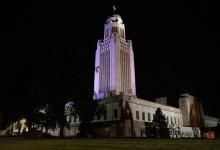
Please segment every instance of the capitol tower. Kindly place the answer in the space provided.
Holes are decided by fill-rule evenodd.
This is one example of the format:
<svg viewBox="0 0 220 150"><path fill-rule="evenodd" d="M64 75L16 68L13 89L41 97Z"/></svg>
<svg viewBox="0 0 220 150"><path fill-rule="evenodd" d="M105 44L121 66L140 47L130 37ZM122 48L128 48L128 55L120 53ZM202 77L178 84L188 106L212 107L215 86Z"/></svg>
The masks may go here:
<svg viewBox="0 0 220 150"><path fill-rule="evenodd" d="M109 16L106 21L104 27L104 39L97 42L97 47L95 57L94 83L94 95L93 99L96 100L105 98L121 94L131 96L136 96L135 76L134 57L132 45L131 40L126 40L125 30L125 26L122 19L120 15L116 14L114 9L113 15Z"/></svg>

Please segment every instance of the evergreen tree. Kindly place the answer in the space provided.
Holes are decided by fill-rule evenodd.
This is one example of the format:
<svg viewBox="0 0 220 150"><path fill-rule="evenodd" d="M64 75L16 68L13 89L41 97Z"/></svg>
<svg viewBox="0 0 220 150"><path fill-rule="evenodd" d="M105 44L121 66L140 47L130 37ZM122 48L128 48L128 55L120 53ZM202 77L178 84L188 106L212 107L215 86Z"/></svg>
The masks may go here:
<svg viewBox="0 0 220 150"><path fill-rule="evenodd" d="M154 115L153 122L153 132L155 137L164 138L168 138L169 136L169 131L165 116L163 114L160 108L157 108L157 109Z"/></svg>

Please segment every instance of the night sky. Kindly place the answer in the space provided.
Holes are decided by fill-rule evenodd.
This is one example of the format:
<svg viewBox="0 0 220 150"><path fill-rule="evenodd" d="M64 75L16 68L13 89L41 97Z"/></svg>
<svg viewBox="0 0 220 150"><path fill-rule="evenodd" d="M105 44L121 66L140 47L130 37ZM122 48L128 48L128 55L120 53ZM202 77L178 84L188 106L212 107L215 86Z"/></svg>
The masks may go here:
<svg viewBox="0 0 220 150"><path fill-rule="evenodd" d="M103 38L104 22L108 16L112 14L112 5L116 5L118 12L121 16L126 26L126 34L127 38L132 40L135 60L137 95L140 98L152 100L156 97L165 96L169 96L169 104L177 105L177 96L181 93L189 93L197 97L203 103L206 113L220 117L219 104L219 69L220 65L218 52L220 47L219 44L219 10L218 5L207 1L200 1L193 3L185 1L172 2L168 1L137 1L119 0L116 2L108 1L84 1L82 0L76 3L75 1L67 2L62 1L44 2L26 2L18 1L14 3L9 1L1 5L1 42L0 66L1 70L0 79L0 94L3 95L5 91L11 91L11 94L18 94L24 91L26 85L39 76L47 76L49 81L50 75L56 74L59 69L55 69L58 65L67 75L71 69L74 73L72 77L75 87L76 99L82 96L84 92L92 96L93 86L95 54L97 40ZM4 101L4 96L1 97L1 101Z"/></svg>

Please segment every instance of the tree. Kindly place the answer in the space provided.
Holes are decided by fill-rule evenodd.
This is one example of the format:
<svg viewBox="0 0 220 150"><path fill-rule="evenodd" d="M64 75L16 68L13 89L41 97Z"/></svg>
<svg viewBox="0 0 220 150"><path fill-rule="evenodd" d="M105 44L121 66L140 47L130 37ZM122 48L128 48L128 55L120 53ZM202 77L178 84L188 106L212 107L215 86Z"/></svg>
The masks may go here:
<svg viewBox="0 0 220 150"><path fill-rule="evenodd" d="M65 105L70 99L74 103L74 107L81 120L81 124L80 128L83 134L86 132L86 127L93 118L97 103L92 100L92 91L90 85L92 85L92 80L85 71L85 68L89 68L91 64L84 62L84 56L75 55L75 50L69 49L62 49L58 48L52 50L49 56L45 56L43 60L40 56L40 64L34 61L16 68L11 74L10 77L4 87L0 85L0 99L2 99L0 107L0 118L1 128L4 128L20 118L24 118L27 119L27 124L31 135L33 125L39 124L47 128L53 128L59 126L60 128L60 137L63 137L63 130L65 126L68 126L65 113ZM39 109L48 105L48 109L45 114L39 113Z"/></svg>
<svg viewBox="0 0 220 150"><path fill-rule="evenodd" d="M78 116L79 114L80 122L80 126L79 131L80 129L79 137L87 137L88 135L92 135L93 133L93 128L91 128L91 122L94 118L94 115L98 113L101 114L103 110L103 107L99 106L97 101L94 101L90 99L91 100L84 100L83 102L79 102L77 108L75 107L77 110Z"/></svg>
<svg viewBox="0 0 220 150"><path fill-rule="evenodd" d="M44 126L45 130L45 134L47 135L48 133L48 129L55 129L57 126L57 121L54 113L53 110L50 105L46 105L48 106L43 107L40 109L39 109L36 121L38 121L34 124L38 125L38 128L42 127L41 128L42 130Z"/></svg>
<svg viewBox="0 0 220 150"><path fill-rule="evenodd" d="M160 108L157 108L157 109L154 115L153 122L153 129L154 135L155 137L164 138L168 138L169 136L169 131L165 116L163 114Z"/></svg>
<svg viewBox="0 0 220 150"><path fill-rule="evenodd" d="M145 134L147 138L155 137L154 136L154 127L152 122L145 122Z"/></svg>
<svg viewBox="0 0 220 150"><path fill-rule="evenodd" d="M95 112L97 103L92 100L92 87L90 87L91 84L86 80L88 76L86 72L84 72L84 68L89 66L83 66L87 63L83 63L77 62L82 59L77 58L74 53L71 49L71 54L67 53L57 58L53 58L53 63L49 62L49 64L45 65L42 70L40 97L45 101L50 108L51 115L57 120L57 124L60 129L60 137L63 137L63 132L65 127L68 127L67 116L65 108L67 102L72 102L72 114L67 115L78 115L80 119L81 124L80 125L80 134L84 135L88 132L87 128L89 123L93 120L94 112ZM78 73L83 71L83 74ZM75 56L75 60L73 59ZM88 80L91 81L93 80Z"/></svg>
<svg viewBox="0 0 220 150"><path fill-rule="evenodd" d="M23 66L14 72L9 83L8 82L8 86L1 95L1 99L3 99L4 104L3 102L2 109L0 106L0 109L2 112L4 128L21 119L24 118L26 119L30 134L28 135L31 135L32 127L33 123L36 122L37 109L39 108L41 104L38 98L38 91L37 93L38 86L37 69L33 66ZM24 78L27 80L22 80Z"/></svg>

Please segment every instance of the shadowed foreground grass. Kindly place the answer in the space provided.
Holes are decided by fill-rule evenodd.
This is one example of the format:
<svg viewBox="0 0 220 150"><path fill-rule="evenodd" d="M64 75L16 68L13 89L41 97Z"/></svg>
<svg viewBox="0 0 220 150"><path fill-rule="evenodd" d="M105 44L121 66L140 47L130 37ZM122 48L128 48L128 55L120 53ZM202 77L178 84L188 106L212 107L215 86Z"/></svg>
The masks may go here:
<svg viewBox="0 0 220 150"><path fill-rule="evenodd" d="M0 150L220 150L220 140L211 140L189 139L138 139L120 138L122 139L116 138L86 138L84 139L74 138L58 139L60 138L44 139L33 139L11 138L0 138Z"/></svg>

